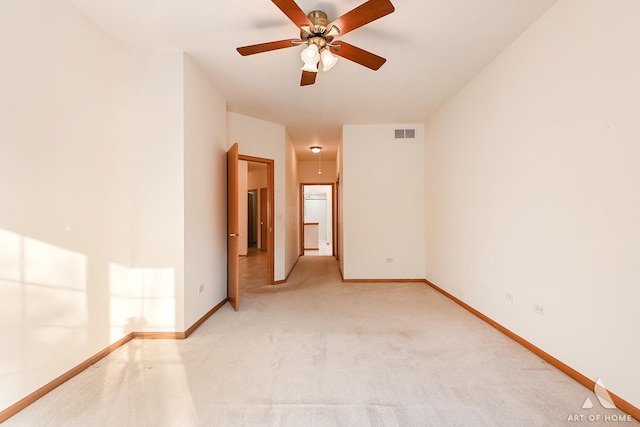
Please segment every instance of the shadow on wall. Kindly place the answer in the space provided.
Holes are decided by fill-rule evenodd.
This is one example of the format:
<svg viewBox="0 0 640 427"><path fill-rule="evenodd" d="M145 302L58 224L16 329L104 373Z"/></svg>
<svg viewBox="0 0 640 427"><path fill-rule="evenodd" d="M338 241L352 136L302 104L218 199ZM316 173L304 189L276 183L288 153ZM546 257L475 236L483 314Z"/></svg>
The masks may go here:
<svg viewBox="0 0 640 427"><path fill-rule="evenodd" d="M0 228L0 340L3 344L0 353L0 408L6 408L41 386L69 368L68 354L85 354L88 341L88 320L86 287L88 259L86 255L65 249Z"/></svg>
<svg viewBox="0 0 640 427"><path fill-rule="evenodd" d="M90 349L87 282L89 259L86 255L0 228L0 349L0 409L7 408L82 362L78 357L87 357L102 349ZM109 268L109 298L100 303L109 317L109 345L133 332L175 331L175 270L171 268L132 268L110 263Z"/></svg>
<svg viewBox="0 0 640 427"><path fill-rule="evenodd" d="M112 263L109 267L110 299L110 343L115 342L132 332L148 332L175 331L175 270L171 268L131 268Z"/></svg>

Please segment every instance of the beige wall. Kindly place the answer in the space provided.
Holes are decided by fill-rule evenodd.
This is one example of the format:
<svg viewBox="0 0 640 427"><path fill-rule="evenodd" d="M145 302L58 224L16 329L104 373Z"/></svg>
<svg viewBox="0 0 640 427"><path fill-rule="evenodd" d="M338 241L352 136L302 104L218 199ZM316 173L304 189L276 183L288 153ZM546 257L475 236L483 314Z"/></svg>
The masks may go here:
<svg viewBox="0 0 640 427"><path fill-rule="evenodd" d="M111 303L112 339L128 331L119 324L135 317L143 331L184 331L226 297L226 208L225 176L226 122L226 103L191 59L178 50L145 55L139 62L138 82L139 118L136 126L134 243L133 264L127 272L117 265L120 283L113 285L124 289L142 273L143 299L136 309L119 294L117 304ZM124 296L137 302L142 297L134 294Z"/></svg>
<svg viewBox="0 0 640 427"><path fill-rule="evenodd" d="M424 153L423 124L403 125L347 125L343 127L342 158L342 217L343 237L342 242L344 262L343 271L344 279L424 279L424 221ZM412 140L394 140L394 129L416 128L416 138Z"/></svg>
<svg viewBox="0 0 640 427"><path fill-rule="evenodd" d="M275 250L274 257L274 275L276 281L286 279L286 234L287 230L286 221L286 155L285 132L284 126L230 112L228 112L228 147L237 141L240 154L270 159L274 160L275 200L275 218L274 241Z"/></svg>
<svg viewBox="0 0 640 427"><path fill-rule="evenodd" d="M320 164L322 174L318 174L318 161L299 161L298 163L299 183L332 183L336 181L337 173L337 161L322 161Z"/></svg>
<svg viewBox="0 0 640 427"><path fill-rule="evenodd" d="M267 188L267 170L266 165L262 165L264 166L260 170L256 170L248 173L247 182L247 188L250 190L257 190L261 188Z"/></svg>
<svg viewBox="0 0 640 427"><path fill-rule="evenodd" d="M133 194L133 106L134 64L130 57L96 27L65 2L32 1L28 2L1 2L0 11L0 56L4 59L0 71L0 308L0 341L2 345L0 360L0 411L14 403L107 346L109 342L110 265L132 265Z"/></svg>
<svg viewBox="0 0 640 427"><path fill-rule="evenodd" d="M226 296L226 231L225 192L226 104L192 62L177 50L137 57L121 48L66 2L35 1L2 3L0 17L0 32L9 43L0 43L0 56L16 59L0 78L0 198L4 206L0 211L0 338L5 344L0 362L0 410L8 407L133 331L183 331ZM203 294L196 292L200 284L205 285Z"/></svg>
<svg viewBox="0 0 640 427"><path fill-rule="evenodd" d="M130 327L124 327L132 318L137 325L134 329L143 328L148 331L169 331L184 330L184 193L184 153L183 114L184 54L179 51L168 51L146 55L138 60L137 82L139 87L138 110L135 131L136 138L135 153L133 252L133 263L123 266L114 266L118 271L117 280L111 283L115 298L111 305L112 339L117 339L131 332ZM124 291L136 286L142 289L130 292ZM138 284L137 275L145 276Z"/></svg>
<svg viewBox="0 0 640 427"><path fill-rule="evenodd" d="M640 298L640 193L639 189L640 129L640 59L635 53L640 47L640 2L635 0L605 1L593 0L560 1L445 106L426 125L426 264L427 278L563 362L594 380L600 377L609 389L638 408L640 404L640 370L638 366L640 343L635 337L640 320L638 305ZM544 306L544 316L534 313L534 303ZM506 301L506 292L514 294L514 302Z"/></svg>
<svg viewBox="0 0 640 427"><path fill-rule="evenodd" d="M285 270L288 275L295 265L299 256L300 241L299 208L300 201L299 188L299 170L297 158L294 148L287 133L285 142L286 158L286 225L287 229L286 240L286 253Z"/></svg>
<svg viewBox="0 0 640 427"><path fill-rule="evenodd" d="M185 219L184 223L185 235L184 324L186 330L227 296L226 275L226 146L227 142L226 127L226 102L215 88L188 55L184 57L184 169Z"/></svg>

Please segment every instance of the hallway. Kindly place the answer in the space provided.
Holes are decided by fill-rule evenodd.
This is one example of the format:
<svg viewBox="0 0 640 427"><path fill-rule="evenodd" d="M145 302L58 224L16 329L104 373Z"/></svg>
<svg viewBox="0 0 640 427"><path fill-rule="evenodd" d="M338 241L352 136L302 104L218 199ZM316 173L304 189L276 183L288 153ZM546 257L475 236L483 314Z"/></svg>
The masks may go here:
<svg viewBox="0 0 640 427"><path fill-rule="evenodd" d="M324 241L320 241L319 244L318 250L308 249L304 249L304 256L333 256L333 248L331 244Z"/></svg>
<svg viewBox="0 0 640 427"><path fill-rule="evenodd" d="M239 258L238 269L239 267L239 286L241 292L250 289L269 285L268 274L268 252L257 249L255 246L248 249L248 255Z"/></svg>

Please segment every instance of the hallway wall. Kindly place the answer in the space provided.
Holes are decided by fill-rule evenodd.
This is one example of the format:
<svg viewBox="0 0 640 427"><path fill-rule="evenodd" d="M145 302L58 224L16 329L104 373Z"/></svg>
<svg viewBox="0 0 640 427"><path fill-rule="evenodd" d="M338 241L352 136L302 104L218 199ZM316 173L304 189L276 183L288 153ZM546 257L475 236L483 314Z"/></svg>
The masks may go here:
<svg viewBox="0 0 640 427"><path fill-rule="evenodd" d="M286 186L286 226L287 232L286 236L285 249L286 256L285 263L286 278L294 267L299 257L299 249L301 232L299 222L299 205L300 201L299 188L299 170L297 156L288 134L285 136Z"/></svg>

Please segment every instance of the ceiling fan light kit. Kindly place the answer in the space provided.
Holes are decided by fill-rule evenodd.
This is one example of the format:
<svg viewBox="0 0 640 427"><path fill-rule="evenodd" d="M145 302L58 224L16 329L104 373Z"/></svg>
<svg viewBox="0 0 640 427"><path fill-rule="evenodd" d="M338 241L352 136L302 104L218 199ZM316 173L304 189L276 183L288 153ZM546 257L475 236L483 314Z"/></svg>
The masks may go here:
<svg viewBox="0 0 640 427"><path fill-rule="evenodd" d="M327 71L333 67L337 62L337 58L330 52L329 47L336 48L340 46L332 46L333 37L328 34L326 30L329 23L327 16L324 12L316 10L309 13L307 16L313 24L313 27L305 25L301 26L301 40L306 41L308 47L304 49L302 54L304 65L301 70L305 71L318 72L317 68L318 60L321 60L323 65L323 71ZM304 55L313 58L314 64L313 68L309 66ZM335 35L340 33L338 27L332 26L330 32Z"/></svg>
<svg viewBox="0 0 640 427"><path fill-rule="evenodd" d="M389 0L369 0L338 18L330 22L325 12L315 10L306 15L299 7L294 0L271 0L300 30L300 39L290 39L264 43L236 48L238 52L244 56L305 44L307 46L301 53L301 58L303 62L302 71L301 86L314 84L318 70L318 66L321 60L323 67L323 71L328 71L336 64L338 59L336 55L350 60L373 70L377 70L385 63L386 59L342 41L334 43L334 38L347 33L393 12L395 9Z"/></svg>
<svg viewBox="0 0 640 427"><path fill-rule="evenodd" d="M310 45L301 52L301 58L304 64L301 70L309 72L318 72L317 64L321 57L317 45L313 44Z"/></svg>
<svg viewBox="0 0 640 427"><path fill-rule="evenodd" d="M324 49L320 54L323 65L323 71L327 71L331 69L337 62L338 58L331 53L329 49Z"/></svg>

